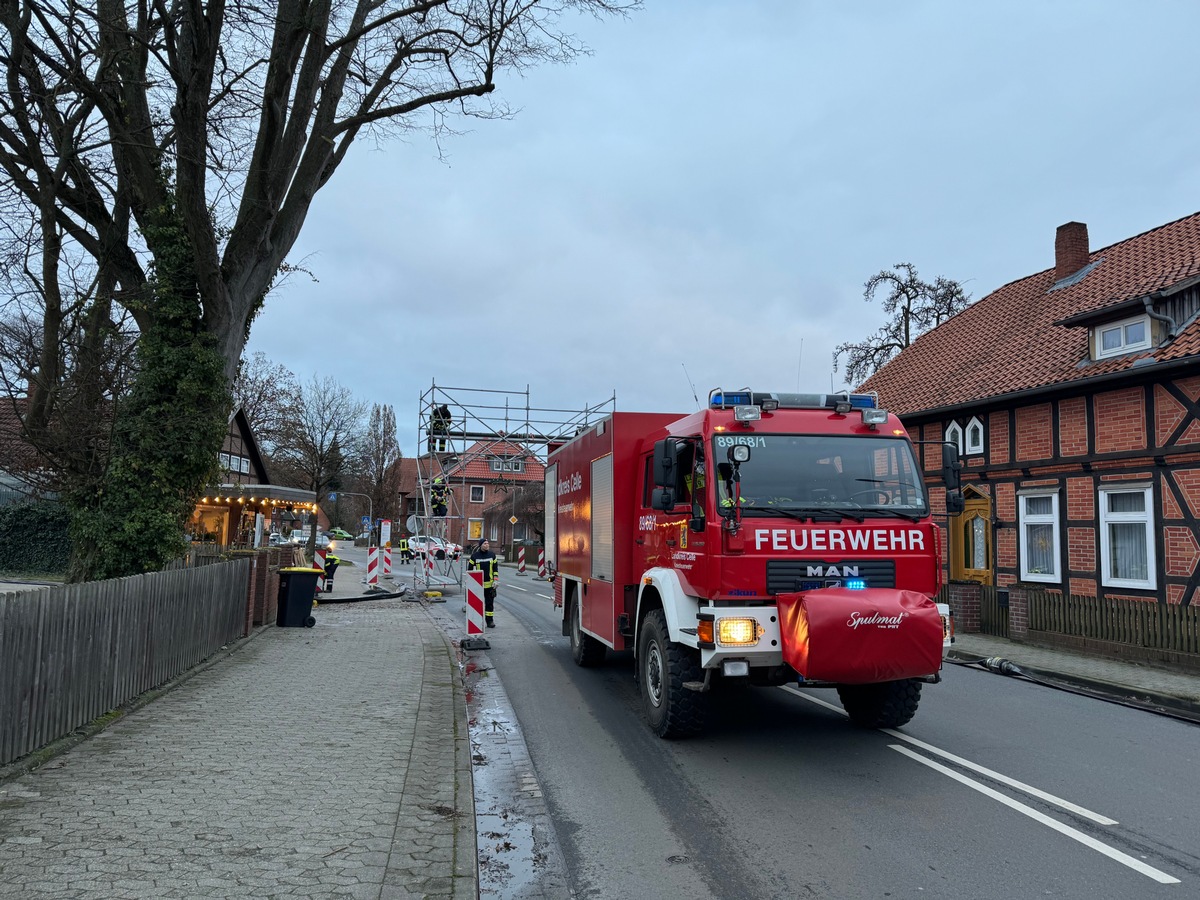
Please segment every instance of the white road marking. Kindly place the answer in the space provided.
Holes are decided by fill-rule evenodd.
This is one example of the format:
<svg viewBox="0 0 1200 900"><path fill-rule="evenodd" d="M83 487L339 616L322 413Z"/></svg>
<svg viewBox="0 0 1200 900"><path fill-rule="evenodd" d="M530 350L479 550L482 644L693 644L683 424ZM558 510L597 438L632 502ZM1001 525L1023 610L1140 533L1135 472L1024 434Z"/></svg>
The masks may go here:
<svg viewBox="0 0 1200 900"><path fill-rule="evenodd" d="M1162 884L1177 884L1180 880L1148 865L1100 841L992 789L933 760L928 759L903 746L892 744L890 748L967 786L1100 853Z"/></svg>
<svg viewBox="0 0 1200 900"><path fill-rule="evenodd" d="M529 590L515 585L506 585L507 587L524 592L530 592Z"/></svg>
<svg viewBox="0 0 1200 900"><path fill-rule="evenodd" d="M1118 821L1088 809L992 770L895 730L879 729L883 732L987 777L1102 825L1117 825ZM839 707L804 693L789 684L782 688L808 701L844 715L845 711Z"/></svg>

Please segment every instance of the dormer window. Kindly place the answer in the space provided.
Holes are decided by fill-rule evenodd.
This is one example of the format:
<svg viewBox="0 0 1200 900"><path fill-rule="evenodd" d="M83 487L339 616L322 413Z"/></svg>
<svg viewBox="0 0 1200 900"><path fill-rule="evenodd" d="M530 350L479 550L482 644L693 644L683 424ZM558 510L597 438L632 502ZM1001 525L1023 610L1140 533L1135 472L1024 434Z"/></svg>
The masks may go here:
<svg viewBox="0 0 1200 900"><path fill-rule="evenodd" d="M981 421L976 417L972 417L968 423L965 431L964 446L963 451L965 455L979 454L983 453L984 447L984 430Z"/></svg>
<svg viewBox="0 0 1200 900"><path fill-rule="evenodd" d="M1151 330L1149 316L1144 315L1094 326L1093 331L1095 346L1095 359L1100 359L1118 356L1140 350L1145 350L1151 348Z"/></svg>
<svg viewBox="0 0 1200 900"><path fill-rule="evenodd" d="M958 450L960 454L964 451L963 430L957 422L951 422L946 428L944 434L944 442L953 444Z"/></svg>

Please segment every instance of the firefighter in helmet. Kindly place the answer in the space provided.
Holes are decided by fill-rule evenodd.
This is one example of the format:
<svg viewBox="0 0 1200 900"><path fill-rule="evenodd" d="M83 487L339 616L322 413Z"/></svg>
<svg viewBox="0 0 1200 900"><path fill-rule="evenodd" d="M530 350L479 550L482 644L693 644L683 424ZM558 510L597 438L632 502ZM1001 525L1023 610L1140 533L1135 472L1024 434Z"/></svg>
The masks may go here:
<svg viewBox="0 0 1200 900"><path fill-rule="evenodd" d="M433 516L439 518L447 516L450 491L443 477L440 475L434 478L431 488L430 495L430 499Z"/></svg>
<svg viewBox="0 0 1200 900"><path fill-rule="evenodd" d="M397 547L400 557L401 564L407 564L411 562L413 557L409 545L407 533L401 535L397 543Z"/></svg>
<svg viewBox="0 0 1200 900"><path fill-rule="evenodd" d="M445 452L447 448L447 441L445 435L448 434L452 419L450 411L447 405L441 405L432 411L429 422L430 442L430 451Z"/></svg>
<svg viewBox="0 0 1200 900"><path fill-rule="evenodd" d="M479 571L483 572L483 581L485 608L485 617L487 628L495 628L494 603L498 581L498 561L495 554L491 551L489 541L484 539L480 543L469 559L468 570Z"/></svg>

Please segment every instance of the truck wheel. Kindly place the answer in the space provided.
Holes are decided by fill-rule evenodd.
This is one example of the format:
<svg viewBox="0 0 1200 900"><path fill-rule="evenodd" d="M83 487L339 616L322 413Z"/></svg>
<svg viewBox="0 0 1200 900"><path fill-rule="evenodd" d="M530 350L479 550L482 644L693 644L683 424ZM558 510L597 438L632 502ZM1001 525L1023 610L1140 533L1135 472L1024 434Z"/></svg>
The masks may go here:
<svg viewBox="0 0 1200 900"><path fill-rule="evenodd" d="M598 665L604 660L607 648L603 643L583 633L581 623L581 605L577 596L571 603L570 629L569 634L572 657L577 666L590 667Z"/></svg>
<svg viewBox="0 0 1200 900"><path fill-rule="evenodd" d="M916 713L920 699L921 682L913 679L906 679L897 681L859 685L839 685L837 689L839 697L851 721L857 725L868 728L895 728L908 723Z"/></svg>
<svg viewBox="0 0 1200 900"><path fill-rule="evenodd" d="M641 629L637 664L642 701L652 730L662 738L676 738L694 735L702 730L707 709L705 698L702 694L684 689L684 682L704 679L697 653L689 648L670 642L664 613L659 609L648 614Z"/></svg>

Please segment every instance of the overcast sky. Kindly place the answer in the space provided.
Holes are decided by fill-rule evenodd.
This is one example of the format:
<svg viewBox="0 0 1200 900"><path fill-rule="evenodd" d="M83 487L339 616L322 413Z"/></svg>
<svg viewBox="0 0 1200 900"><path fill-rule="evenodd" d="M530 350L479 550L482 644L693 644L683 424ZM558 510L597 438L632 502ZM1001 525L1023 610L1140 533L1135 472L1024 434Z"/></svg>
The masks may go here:
<svg viewBox="0 0 1200 900"><path fill-rule="evenodd" d="M1200 5L1192 0L1052 2L806 2L791 0L653 0L627 20L575 20L571 27L594 52L573 65L500 78L499 92L519 113L509 121L473 122L439 149L420 134L383 147L360 143L317 199L292 256L320 280L295 277L271 296L252 330L247 352L261 351L301 377L333 377L363 401L394 406L404 454L415 454L419 396L433 385L528 392L533 406L577 409L616 396L618 410L687 411L696 408L689 377L702 401L712 387L824 391L845 386L830 364L835 345L871 335L885 321L879 302L864 303L863 282L882 268L910 261L928 281L939 275L961 281L973 298L1052 265L1055 227L1070 220L1085 222L1093 250L1200 210L1200 76L1194 60Z"/></svg>

